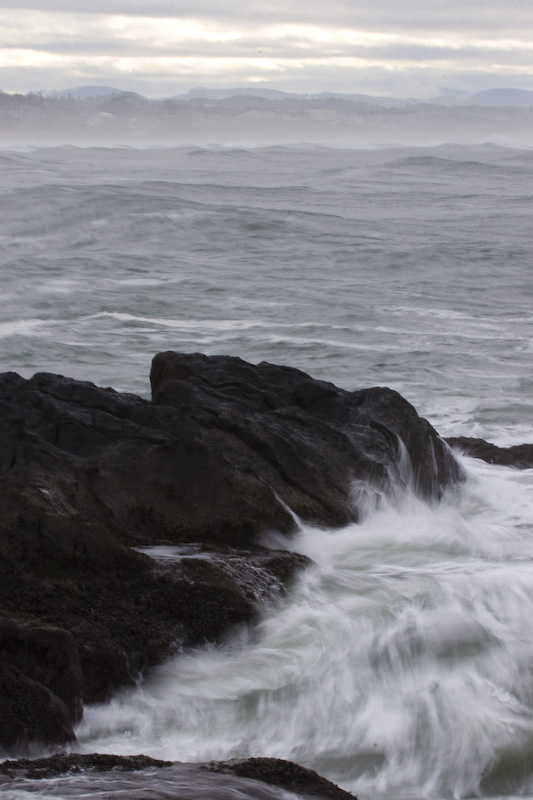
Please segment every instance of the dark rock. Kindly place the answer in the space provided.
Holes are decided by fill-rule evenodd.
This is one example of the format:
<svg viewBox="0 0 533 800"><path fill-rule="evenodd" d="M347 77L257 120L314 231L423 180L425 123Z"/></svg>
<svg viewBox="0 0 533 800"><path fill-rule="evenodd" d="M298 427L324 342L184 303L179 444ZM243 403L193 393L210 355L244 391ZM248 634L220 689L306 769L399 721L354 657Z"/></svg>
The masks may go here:
<svg viewBox="0 0 533 800"><path fill-rule="evenodd" d="M105 701L117 687L133 683L145 669L160 662L179 649L217 640L233 626L253 622L262 604L279 596L296 572L311 562L298 554L266 550L211 552L207 561L202 554L171 563L159 563L122 545L114 536L114 527L41 511L39 491L27 486L19 492L20 504L4 503L0 523L0 657L40 683L66 704L70 724L79 720L81 702ZM16 496L8 479L0 482L0 498L13 501ZM23 728L30 739L43 737L40 726L33 732L28 720ZM20 739L0 738L5 747L20 746ZM147 544L152 532L146 531Z"/></svg>
<svg viewBox="0 0 533 800"><path fill-rule="evenodd" d="M30 741L59 745L75 740L70 718L70 714L65 704L55 695L40 683L33 680L12 665L0 661L0 742L4 748L22 752L27 750Z"/></svg>
<svg viewBox="0 0 533 800"><path fill-rule="evenodd" d="M69 713L69 719L75 722L82 718L82 676L77 648L73 634L69 631L49 625L40 625L32 624L27 620L18 623L16 618L6 619L0 618L0 653L4 661L18 668L23 674L47 688L64 703Z"/></svg>
<svg viewBox="0 0 533 800"><path fill-rule="evenodd" d="M427 499L437 498L445 487L462 478L456 460L428 423L398 394L385 388L346 392L294 369L264 364L253 366L235 358L163 353L155 357L152 369L153 402L44 372L27 381L12 373L0 375L0 655L11 678L18 673L42 689L42 697L66 710L69 725L79 720L81 702L105 701L117 687L134 682L143 671L183 648L219 640L232 626L253 621L264 602L274 599L308 560L296 554L260 548L260 536L274 529L288 534L297 528L295 514L312 523L331 526L357 520L370 503L407 485ZM131 547L160 544L196 546L195 556L172 561L154 561ZM28 740L43 736L42 726L26 721L23 730Z"/></svg>
<svg viewBox="0 0 533 800"><path fill-rule="evenodd" d="M479 438L457 437L450 437L445 440L451 447L459 449L462 453L485 461L490 464L515 467L519 469L528 469L533 468L533 444L523 444L506 447L500 447Z"/></svg>
<svg viewBox="0 0 533 800"><path fill-rule="evenodd" d="M280 787L292 792L305 794L310 797L328 798L328 800L353 800L354 796L319 775L314 771L289 761L273 758L250 758L248 759L236 759L225 762L213 762L207 766L213 771L231 772L240 777L249 778Z"/></svg>
<svg viewBox="0 0 533 800"><path fill-rule="evenodd" d="M261 790L262 786L278 787L301 797L320 798L324 800L356 800L353 795L341 789L315 772L292 762L274 758L252 758L202 764L190 764L157 760L144 756L123 756L92 754L69 754L31 760L6 761L0 764L0 774L15 782L17 788L23 788L20 778L32 780L32 789L41 788L46 791L46 779L69 775L72 794L72 777L79 774L82 781L78 786L83 794L102 788L102 784L96 781L96 775L112 772L116 780L117 773L130 773L148 769L153 776L148 784L141 781L141 776L135 776L135 794L150 797L150 784L158 788L152 794L159 796L182 798L213 796L220 797L275 798L278 794ZM112 798L117 781L109 780L104 784L106 797ZM117 787L119 796L124 797L125 782L121 780ZM223 777L229 775L235 776L230 784ZM175 786L175 792L169 793L167 786ZM87 774L92 776L89 781L82 779ZM4 783L2 787L10 788L10 783ZM60 791L60 785L55 783L56 791ZM211 778L206 783L204 776Z"/></svg>
<svg viewBox="0 0 533 800"><path fill-rule="evenodd" d="M112 770L119 770L127 772L147 769L152 767L157 768L171 766L173 762L154 759L145 755L129 756L119 756L111 754L66 754L60 753L49 757L34 759L25 758L16 760L6 760L0 764L0 773L11 777L20 776L31 779L49 778L76 772L95 772L100 773Z"/></svg>
<svg viewBox="0 0 533 800"><path fill-rule="evenodd" d="M41 569L27 565L25 570L12 561L11 578L8 586L0 585L0 600L4 613L28 620L25 626L37 626L35 614L45 626L56 625L71 632L79 654L82 675L80 695L86 703L105 701L117 687L133 683L146 668L160 662L177 650L217 640L233 626L254 621L261 605L279 595L295 573L311 562L297 553L261 551L251 553L212 553L210 559L188 557L181 561L160 564L140 554L127 552L126 565L133 554L140 562L129 569L118 570L112 557L99 574L93 574L71 566L68 570L59 562L56 572L44 562ZM39 673L29 657L24 659L18 644L4 641L2 655L44 682L46 667L43 660ZM61 696L63 692L57 681L46 683ZM79 716L76 706L71 706L73 723ZM109 531L102 529L102 537L110 537ZM111 555L115 543L111 540Z"/></svg>
<svg viewBox="0 0 533 800"><path fill-rule="evenodd" d="M176 409L193 424L201 427L210 450L220 454L221 468L224 472L228 460L232 470L231 479L242 485L241 491L258 490L257 481L269 487L270 495L260 499L265 504L254 512L255 528L261 527L261 517L265 508L271 508L270 517L275 519L280 501L303 519L328 526L356 521L365 508L367 498L393 491L398 485L407 484L427 499L438 498L446 486L460 479L460 469L447 447L427 421L420 418L413 407L397 393L387 388L376 388L352 392L342 390L329 383L314 380L298 370L264 363L255 366L228 356L209 357L199 354L186 355L168 352L158 354L153 361L151 375L153 402L157 406Z"/></svg>

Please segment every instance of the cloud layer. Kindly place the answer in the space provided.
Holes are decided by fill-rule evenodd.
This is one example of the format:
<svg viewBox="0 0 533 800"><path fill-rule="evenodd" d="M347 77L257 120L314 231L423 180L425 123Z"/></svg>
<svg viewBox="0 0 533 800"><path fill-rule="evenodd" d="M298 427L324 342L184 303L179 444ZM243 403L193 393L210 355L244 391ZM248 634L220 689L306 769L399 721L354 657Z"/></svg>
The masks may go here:
<svg viewBox="0 0 533 800"><path fill-rule="evenodd" d="M3 2L0 7L0 88L9 91L25 91L105 82L156 97L204 84L215 86L259 83L289 90L311 92L325 90L382 93L419 97L435 95L445 85L468 91L507 85L533 89L533 44L529 35L533 25L533 4L523 5L520 0L471 2L437 0L423 5L377 0L355 4L337 0L330 3L294 0L291 4L251 2L243 12L226 2L211 0L199 3L152 0L149 6L134 0L109 0L103 10L83 0L25 0L22 8L19 2Z"/></svg>

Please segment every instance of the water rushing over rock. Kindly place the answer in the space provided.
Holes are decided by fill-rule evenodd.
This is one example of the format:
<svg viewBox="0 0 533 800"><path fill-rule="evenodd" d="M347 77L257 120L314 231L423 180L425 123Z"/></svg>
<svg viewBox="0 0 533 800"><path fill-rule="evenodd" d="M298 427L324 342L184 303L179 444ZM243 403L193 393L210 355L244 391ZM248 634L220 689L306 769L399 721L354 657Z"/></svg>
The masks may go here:
<svg viewBox="0 0 533 800"><path fill-rule="evenodd" d="M124 798L141 795L156 800L196 800L199 796L216 800L308 800L313 797L322 800L356 800L353 796L310 770L280 759L254 758L194 765L160 761L143 756L125 757L93 754L61 756L33 760L7 761L0 765L0 787L8 800L16 800L19 788L26 788L28 777L33 782L33 793L42 798L54 797L78 798L88 792L97 800L104 800L110 796Z"/></svg>
<svg viewBox="0 0 533 800"><path fill-rule="evenodd" d="M248 364L235 358L165 353L155 357L151 372L153 402L55 375L39 374L27 381L12 373L1 377L2 479L0 489L3 512L0 527L4 574L0 634L3 646L2 743L13 748L36 739L57 743L74 738L69 724L79 721L82 703L106 700L118 686L133 682L146 668L180 649L216 640L232 626L253 621L262 601L272 599L308 561L302 555L259 548L260 537L273 532L289 534L297 528L297 517L312 524L339 526L353 521L404 485L431 501L462 475L450 450L407 401L387 388L347 392L287 367ZM213 556L154 562L138 551L139 546L190 543L213 549Z"/></svg>

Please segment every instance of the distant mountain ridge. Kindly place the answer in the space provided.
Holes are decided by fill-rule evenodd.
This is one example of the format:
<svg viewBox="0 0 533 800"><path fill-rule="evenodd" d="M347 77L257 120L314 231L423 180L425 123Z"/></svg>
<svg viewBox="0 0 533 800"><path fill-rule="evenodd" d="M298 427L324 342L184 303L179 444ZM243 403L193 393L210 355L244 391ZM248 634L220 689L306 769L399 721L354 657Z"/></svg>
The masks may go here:
<svg viewBox="0 0 533 800"><path fill-rule="evenodd" d="M386 108L402 108L415 104L427 104L454 106L474 105L500 107L533 107L533 90L511 88L492 88L469 95L453 91L427 100L399 98L353 93L324 92L316 93L299 93L259 87L232 87L216 89L197 87L187 92L160 99L181 102L200 100L225 100L236 96L260 98L269 101L298 100L337 100L347 102L358 103ZM60 90L41 91L37 93L45 97L62 99L70 97L79 100L120 95L126 95L145 99L141 94L113 87L97 85L89 85Z"/></svg>
<svg viewBox="0 0 533 800"><path fill-rule="evenodd" d="M507 89L489 89L478 93L470 97L470 102L475 105L498 106L508 106L529 107L533 106L533 91L520 89L509 88Z"/></svg>

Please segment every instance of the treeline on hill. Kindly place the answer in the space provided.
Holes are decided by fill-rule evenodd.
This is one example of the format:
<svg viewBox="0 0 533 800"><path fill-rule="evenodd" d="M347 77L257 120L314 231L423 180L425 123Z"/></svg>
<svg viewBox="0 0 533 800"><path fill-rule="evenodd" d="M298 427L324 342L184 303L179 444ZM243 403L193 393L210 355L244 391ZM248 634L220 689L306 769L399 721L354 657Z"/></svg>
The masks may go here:
<svg viewBox="0 0 533 800"><path fill-rule="evenodd" d="M310 135L324 133L342 138L367 137L371 132L390 141L389 133L410 135L413 131L446 132L449 141L462 141L461 133L467 130L486 131L490 134L513 134L519 126L529 129L533 121L533 108L478 105L440 105L436 103L407 101L403 104L389 105L354 99L360 97L332 95L306 96L283 95L273 98L244 94L220 97L198 95L194 93L163 99L149 99L133 92L119 92L79 97L73 94L34 92L23 94L0 92L0 135L3 139L24 141L39 138L53 143L60 132L62 141L96 141L100 139L147 139L171 141L179 134L196 142L203 133L208 141L210 136L239 135L280 131L297 138L303 124Z"/></svg>

